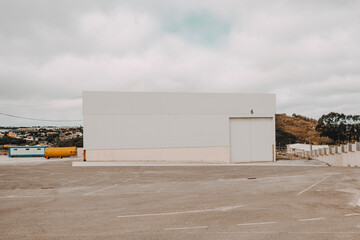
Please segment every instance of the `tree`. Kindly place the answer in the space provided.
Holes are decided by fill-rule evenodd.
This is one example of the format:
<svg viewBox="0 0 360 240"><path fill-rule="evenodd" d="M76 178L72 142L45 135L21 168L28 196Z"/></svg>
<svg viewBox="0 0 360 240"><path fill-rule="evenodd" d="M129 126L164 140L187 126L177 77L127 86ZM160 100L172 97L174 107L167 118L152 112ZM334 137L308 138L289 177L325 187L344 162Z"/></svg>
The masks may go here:
<svg viewBox="0 0 360 240"><path fill-rule="evenodd" d="M59 137L59 134L51 134L46 137L46 141L50 143L54 142L56 139L57 138Z"/></svg>
<svg viewBox="0 0 360 240"><path fill-rule="evenodd" d="M347 115L340 113L331 112L331 113L321 116L316 127L316 130L321 132L321 136L325 136L330 138L336 143L342 143L354 141L360 141L360 115Z"/></svg>
<svg viewBox="0 0 360 240"><path fill-rule="evenodd" d="M276 141L277 145L283 147L288 144L295 143L310 143L317 144L328 144L332 142L331 138L325 137L321 137L320 132L316 131L317 120L313 119L303 116L295 114L291 116L287 116L286 114L276 114Z"/></svg>
<svg viewBox="0 0 360 240"><path fill-rule="evenodd" d="M5 137L0 138L0 145L18 145L25 144L26 142L26 141L22 139L12 138L8 136L3 136Z"/></svg>
<svg viewBox="0 0 360 240"><path fill-rule="evenodd" d="M69 139L61 141L58 142L57 146L62 147L71 147L69 146L83 147L83 137L75 137L77 138Z"/></svg>

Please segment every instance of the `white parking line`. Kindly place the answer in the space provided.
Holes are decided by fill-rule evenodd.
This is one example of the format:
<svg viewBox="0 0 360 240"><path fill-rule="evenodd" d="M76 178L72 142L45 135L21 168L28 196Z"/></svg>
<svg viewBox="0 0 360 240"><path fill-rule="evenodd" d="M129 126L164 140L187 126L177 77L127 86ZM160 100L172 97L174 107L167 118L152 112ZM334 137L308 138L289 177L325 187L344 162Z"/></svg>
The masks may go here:
<svg viewBox="0 0 360 240"><path fill-rule="evenodd" d="M125 183L130 181L134 179L133 178L129 178L131 179L128 179L120 183Z"/></svg>
<svg viewBox="0 0 360 240"><path fill-rule="evenodd" d="M2 176L11 175L15 175L13 174L0 174L0 178Z"/></svg>
<svg viewBox="0 0 360 240"><path fill-rule="evenodd" d="M47 198L52 196L3 196L1 197L0 198Z"/></svg>
<svg viewBox="0 0 360 240"><path fill-rule="evenodd" d="M303 219L298 220L302 222L310 221L314 221L323 220L327 218L322 217L321 218L317 218Z"/></svg>
<svg viewBox="0 0 360 240"><path fill-rule="evenodd" d="M208 209L193 210L185 211L168 212L158 213L152 213L142 214L126 215L116 216L119 218L124 218L139 217L156 216L175 215L181 214L200 213L206 212L225 211L229 211L236 208L242 207L244 206L226 206L228 207L223 207Z"/></svg>
<svg viewBox="0 0 360 240"><path fill-rule="evenodd" d="M360 213L352 213L350 214L345 214L344 216L348 217L349 216L360 216Z"/></svg>
<svg viewBox="0 0 360 240"><path fill-rule="evenodd" d="M129 178L131 179L128 179L124 181L119 183L119 184L115 184L107 187L105 187L101 189L96 190L85 194L83 194L87 196L88 195L93 195L93 193L94 193L108 189L116 186L123 183L129 182L129 181L133 180L133 178Z"/></svg>
<svg viewBox="0 0 360 240"><path fill-rule="evenodd" d="M301 195L302 194L307 191L313 187L317 185L332 175L329 175L327 176L315 183L309 187L298 193L297 196Z"/></svg>
<svg viewBox="0 0 360 240"><path fill-rule="evenodd" d="M258 225L273 224L278 223L276 222L259 222L257 223L246 223L236 224L239 226L243 226Z"/></svg>
<svg viewBox="0 0 360 240"><path fill-rule="evenodd" d="M67 182L59 185L62 186L72 183L79 181L80 180L72 180L74 181Z"/></svg>
<svg viewBox="0 0 360 240"><path fill-rule="evenodd" d="M155 192L155 193L159 193L165 189L166 188L162 188L160 189Z"/></svg>
<svg viewBox="0 0 360 240"><path fill-rule="evenodd" d="M360 231L348 231L350 232L332 231L327 232L321 231L323 232L315 231L286 231L287 234L346 234L344 235L351 234L360 234ZM246 231L217 231L213 233L233 234L236 233L241 233L250 234L248 233L255 234L275 234L284 233L281 231L250 231L252 232Z"/></svg>
<svg viewBox="0 0 360 240"><path fill-rule="evenodd" d="M105 180L105 178L103 178L94 182L89 183L88 185L93 185L97 183L101 182Z"/></svg>
<svg viewBox="0 0 360 240"><path fill-rule="evenodd" d="M83 195L92 195L92 194L103 190L108 189L112 187L116 186L119 184L115 184L113 185L99 189L85 194Z"/></svg>
<svg viewBox="0 0 360 240"><path fill-rule="evenodd" d="M300 178L316 176L324 176L325 174L319 175L315 175L311 174L313 175L305 174L306 175L302 174L304 175L288 175L280 176L282 175L278 176L266 177L260 177L252 180L266 180L273 179L277 180L275 179L290 178ZM331 176L328 174L325 175L327 176ZM330 174L333 175L335 174Z"/></svg>
<svg viewBox="0 0 360 240"><path fill-rule="evenodd" d="M170 228L166 228L163 230L185 230L200 229L206 229L209 227L207 226L197 226L193 227L186 227Z"/></svg>

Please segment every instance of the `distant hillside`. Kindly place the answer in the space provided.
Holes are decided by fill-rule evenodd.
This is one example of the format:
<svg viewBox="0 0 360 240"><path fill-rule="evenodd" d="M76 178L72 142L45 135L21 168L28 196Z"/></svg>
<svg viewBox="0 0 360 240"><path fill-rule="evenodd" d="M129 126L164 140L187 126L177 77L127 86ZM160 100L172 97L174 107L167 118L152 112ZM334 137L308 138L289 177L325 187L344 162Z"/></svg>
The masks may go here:
<svg viewBox="0 0 360 240"><path fill-rule="evenodd" d="M276 140L277 146L284 146L291 143L309 143L310 141L314 144L328 144L333 143L331 139L327 137L320 137L320 132L316 131L317 120L294 114L292 116L288 116L285 114L276 114Z"/></svg>

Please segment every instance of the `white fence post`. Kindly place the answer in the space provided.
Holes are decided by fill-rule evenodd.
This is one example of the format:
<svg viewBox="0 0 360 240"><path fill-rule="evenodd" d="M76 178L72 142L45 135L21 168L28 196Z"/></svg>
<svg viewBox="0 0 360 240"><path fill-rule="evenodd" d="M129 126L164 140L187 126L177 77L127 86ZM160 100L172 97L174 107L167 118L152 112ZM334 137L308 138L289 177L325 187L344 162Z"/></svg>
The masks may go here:
<svg viewBox="0 0 360 240"><path fill-rule="evenodd" d="M360 143L358 142L355 143L356 147L356 151L360 151Z"/></svg>
<svg viewBox="0 0 360 240"><path fill-rule="evenodd" d="M347 153L348 151L347 145L343 145L345 144L341 145L342 151L343 153Z"/></svg>
<svg viewBox="0 0 360 240"><path fill-rule="evenodd" d="M324 149L325 153L324 151L325 155L328 155L330 151L330 148L326 148Z"/></svg>
<svg viewBox="0 0 360 240"><path fill-rule="evenodd" d="M334 155L335 153L335 147L330 147L330 154Z"/></svg>

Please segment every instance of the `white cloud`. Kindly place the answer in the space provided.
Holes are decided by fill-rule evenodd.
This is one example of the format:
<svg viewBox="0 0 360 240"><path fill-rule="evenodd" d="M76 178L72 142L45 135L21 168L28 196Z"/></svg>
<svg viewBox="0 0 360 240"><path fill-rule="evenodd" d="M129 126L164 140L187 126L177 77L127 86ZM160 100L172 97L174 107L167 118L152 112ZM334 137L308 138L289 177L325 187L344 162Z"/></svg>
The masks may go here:
<svg viewBox="0 0 360 240"><path fill-rule="evenodd" d="M91 13L87 14L80 19L79 31L83 39L89 42L92 46L97 47L102 50L107 50L107 53L122 51L120 52L130 52L134 50L144 50L151 40L153 40L159 32L159 24L155 18L148 14L144 13L138 13L125 8L119 8L107 15L105 15L100 12Z"/></svg>
<svg viewBox="0 0 360 240"><path fill-rule="evenodd" d="M47 118L76 119L81 117L81 103L80 98L82 90L146 91L253 92L277 93L278 112L295 113L317 117L330 111L335 111L356 114L360 106L358 93L360 89L360 33L358 28L360 5L358 1L260 1L207 1L203 0L185 1L137 1L129 1L100 3L92 0L86 4L77 2L74 6L69 2L51 2L55 6L41 4L32 6L20 5L20 13L14 19L10 13L17 8L4 6L0 19L12 22L12 29L5 25L0 30L0 77L1 81L0 100L8 105L0 104L2 111L14 114ZM21 7L42 9L38 15L30 15ZM2 125L12 125L12 119L1 117ZM52 103L51 107L34 107L45 101ZM21 120L20 124L34 124ZM16 108L9 105L21 105Z"/></svg>

